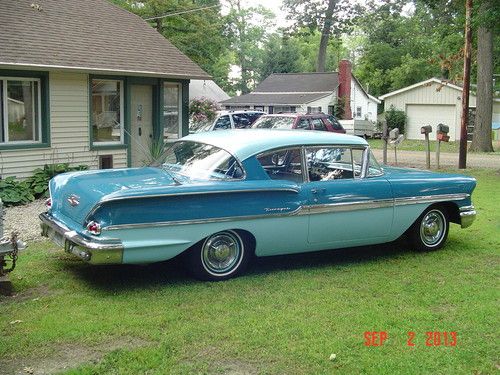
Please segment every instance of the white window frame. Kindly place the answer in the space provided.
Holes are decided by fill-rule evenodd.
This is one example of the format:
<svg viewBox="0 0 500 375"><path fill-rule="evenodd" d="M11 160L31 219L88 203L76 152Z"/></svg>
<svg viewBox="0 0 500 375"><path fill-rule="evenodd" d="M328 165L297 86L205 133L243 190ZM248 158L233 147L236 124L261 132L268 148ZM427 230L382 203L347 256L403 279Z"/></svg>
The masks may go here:
<svg viewBox="0 0 500 375"><path fill-rule="evenodd" d="M90 91L91 101L93 98L92 81L97 80L95 81L110 82L119 82L120 92L120 141L94 141L92 138L91 142L93 146L124 145L124 125L125 127L124 120L124 81L117 79L110 79L106 78L92 77L89 85L91 92ZM90 119L91 127L93 127L92 118L94 109L91 102L91 107Z"/></svg>
<svg viewBox="0 0 500 375"><path fill-rule="evenodd" d="M356 109L356 116L357 118L361 118L362 116L362 106L357 106Z"/></svg>
<svg viewBox="0 0 500 375"><path fill-rule="evenodd" d="M3 135L4 141L0 143L0 145L15 144L38 144L42 143L42 113L41 109L42 105L41 98L41 80L38 78L16 77L6 77L0 76L0 81L3 81L2 88L2 96L3 102L1 103L2 107ZM10 81L21 81L36 82L38 83L37 88L38 86L37 92L38 106L37 110L38 116L33 116L33 120L34 119L38 118L38 123L34 125L38 128L38 139L39 140L31 140L9 141L8 126L8 109L7 82ZM35 136L37 132L34 132Z"/></svg>
<svg viewBox="0 0 500 375"><path fill-rule="evenodd" d="M169 86L178 88L178 132L176 138L170 137L166 138L166 142L176 141L182 137L182 120L183 116L182 95L183 95L182 90L182 84L174 82L164 81L163 84L163 93L165 88ZM162 104L162 114L164 111L165 105L164 98L161 98ZM163 135L165 138L165 127L163 130ZM167 134L173 134L172 132Z"/></svg>

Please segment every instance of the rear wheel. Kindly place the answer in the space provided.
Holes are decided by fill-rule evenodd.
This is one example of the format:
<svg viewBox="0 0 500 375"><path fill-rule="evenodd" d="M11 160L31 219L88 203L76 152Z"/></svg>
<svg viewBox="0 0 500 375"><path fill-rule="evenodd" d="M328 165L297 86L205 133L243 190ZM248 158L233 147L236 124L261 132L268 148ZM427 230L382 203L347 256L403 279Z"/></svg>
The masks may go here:
<svg viewBox="0 0 500 375"><path fill-rule="evenodd" d="M427 251L436 250L443 247L448 235L449 227L449 222L446 211L441 207L430 207L420 216L410 229L409 233L409 237L413 245L416 250Z"/></svg>
<svg viewBox="0 0 500 375"><path fill-rule="evenodd" d="M250 250L243 237L235 231L229 230L216 233L206 238L188 252L186 259L188 268L196 278L203 280L217 281L218 280L225 280L235 276L241 273L248 263Z"/></svg>

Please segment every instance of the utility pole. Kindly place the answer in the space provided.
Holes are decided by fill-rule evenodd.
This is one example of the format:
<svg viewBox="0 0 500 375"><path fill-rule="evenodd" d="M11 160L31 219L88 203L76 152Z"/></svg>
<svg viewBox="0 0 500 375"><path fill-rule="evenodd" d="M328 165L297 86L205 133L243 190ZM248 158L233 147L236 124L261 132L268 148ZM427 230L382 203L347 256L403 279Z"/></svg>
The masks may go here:
<svg viewBox="0 0 500 375"><path fill-rule="evenodd" d="M465 35L464 58L462 101L461 128L460 135L459 162L459 169L466 169L467 147L467 129L468 121L469 103L470 81L471 55L471 42L472 38L471 25L471 20L472 0L466 0L465 5L466 14Z"/></svg>

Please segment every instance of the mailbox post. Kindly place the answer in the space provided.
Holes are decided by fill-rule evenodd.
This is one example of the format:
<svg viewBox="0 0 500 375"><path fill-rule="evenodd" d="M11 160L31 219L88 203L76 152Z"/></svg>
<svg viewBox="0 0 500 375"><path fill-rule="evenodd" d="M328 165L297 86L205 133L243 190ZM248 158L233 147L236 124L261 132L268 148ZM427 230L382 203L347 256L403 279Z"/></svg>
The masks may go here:
<svg viewBox="0 0 500 375"><path fill-rule="evenodd" d="M424 134L426 142L427 149L426 154L426 168L429 169L430 169L430 144L429 135L432 131L432 126L429 125L421 127L421 134Z"/></svg>
<svg viewBox="0 0 500 375"><path fill-rule="evenodd" d="M394 148L395 165L397 165L397 147L403 140L405 135L399 134L399 129L397 128L393 128L389 133L389 142Z"/></svg>
<svg viewBox="0 0 500 375"><path fill-rule="evenodd" d="M450 137L448 135L449 131L449 127L443 124L438 124L436 129L437 135L436 159L437 168L439 169L440 167L440 143L443 142L448 142Z"/></svg>

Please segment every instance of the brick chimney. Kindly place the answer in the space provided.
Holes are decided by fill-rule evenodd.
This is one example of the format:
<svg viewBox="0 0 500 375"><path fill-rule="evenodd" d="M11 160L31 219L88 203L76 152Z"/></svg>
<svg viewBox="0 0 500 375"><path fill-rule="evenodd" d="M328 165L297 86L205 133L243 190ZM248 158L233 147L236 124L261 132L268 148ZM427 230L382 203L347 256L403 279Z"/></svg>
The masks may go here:
<svg viewBox="0 0 500 375"><path fill-rule="evenodd" d="M349 60L344 59L339 62L338 76L339 80L338 97L338 103L344 105L343 118L344 119L348 120L352 119L351 100L351 91L352 65Z"/></svg>

